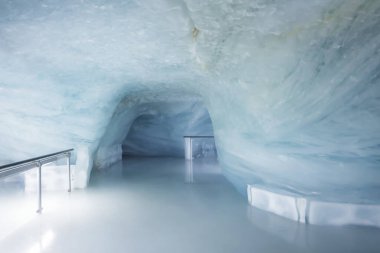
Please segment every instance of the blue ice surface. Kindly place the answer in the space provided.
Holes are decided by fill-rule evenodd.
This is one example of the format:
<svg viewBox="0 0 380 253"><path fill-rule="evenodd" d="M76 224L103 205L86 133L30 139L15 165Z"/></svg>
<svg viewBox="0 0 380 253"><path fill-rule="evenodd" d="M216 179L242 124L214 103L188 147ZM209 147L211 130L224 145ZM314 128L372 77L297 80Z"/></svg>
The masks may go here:
<svg viewBox="0 0 380 253"><path fill-rule="evenodd" d="M158 104L202 101L209 113L218 152L218 158L226 177L243 193L247 184L262 186L275 192L285 192L320 200L380 204L380 35L380 1L333 0L313 1L214 1L210 0L164 1L51 1L21 0L0 2L0 158L3 163L72 147L77 150L73 160L76 164L76 187L85 187L93 166L113 163L121 158L123 143L133 122L150 114Z"/></svg>

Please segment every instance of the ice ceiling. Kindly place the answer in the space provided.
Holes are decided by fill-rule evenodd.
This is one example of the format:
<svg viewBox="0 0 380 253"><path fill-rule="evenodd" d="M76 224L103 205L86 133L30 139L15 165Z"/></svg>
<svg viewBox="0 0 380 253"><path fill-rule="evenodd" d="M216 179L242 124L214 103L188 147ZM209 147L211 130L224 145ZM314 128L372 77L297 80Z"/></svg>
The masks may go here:
<svg viewBox="0 0 380 253"><path fill-rule="evenodd" d="M380 0L288 0L143 0L139 1L19 0L0 0L0 159L3 163L72 147L77 150L76 186L84 186L94 161L117 160L121 144L134 120L150 110L148 105L199 98L205 105L211 117L220 162L227 178L243 192L247 184L261 185L274 191L284 191L320 199L372 203L380 202Z"/></svg>

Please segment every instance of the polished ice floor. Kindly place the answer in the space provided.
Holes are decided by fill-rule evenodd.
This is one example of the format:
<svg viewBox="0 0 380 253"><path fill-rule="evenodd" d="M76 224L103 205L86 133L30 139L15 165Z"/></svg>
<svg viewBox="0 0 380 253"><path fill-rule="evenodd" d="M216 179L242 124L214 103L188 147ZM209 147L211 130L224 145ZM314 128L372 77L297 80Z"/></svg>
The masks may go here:
<svg viewBox="0 0 380 253"><path fill-rule="evenodd" d="M120 253L132 252L137 253L151 252L174 253L196 252L215 253L229 252L233 253L256 252L380 252L380 230L374 228L305 226L261 211L248 206L247 200L232 187L221 174L216 162L210 160L194 161L191 168L190 163L180 159L158 158L136 158L125 160L103 172L93 173L88 190L75 190L70 194L64 191L51 191L44 194L44 211L41 216L35 213L36 202L35 193L24 193L19 186L8 186L0 192L1 207L0 230L0 253L36 253L40 252L89 253L105 252Z"/></svg>

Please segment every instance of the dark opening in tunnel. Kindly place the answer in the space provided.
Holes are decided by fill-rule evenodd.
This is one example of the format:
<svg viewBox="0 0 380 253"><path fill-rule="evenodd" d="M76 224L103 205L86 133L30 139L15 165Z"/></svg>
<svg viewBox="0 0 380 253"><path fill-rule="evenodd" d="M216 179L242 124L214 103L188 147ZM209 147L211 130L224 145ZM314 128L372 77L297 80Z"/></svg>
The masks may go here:
<svg viewBox="0 0 380 253"><path fill-rule="evenodd" d="M144 91L129 94L120 101L113 114L94 155L94 163L93 168L100 169L106 168L126 156L153 157L185 157L184 136L213 136L213 126L211 118L202 97L196 94L181 91L149 92ZM214 140L209 138L205 139L201 139L193 140L193 157L217 157L216 146Z"/></svg>
<svg viewBox="0 0 380 253"><path fill-rule="evenodd" d="M184 157L184 143L183 136L213 136L213 126L208 111L201 101L176 101L172 102L155 102L144 105L148 108L147 112L137 117L132 124L122 146L124 156ZM193 139L193 153L194 157L216 157L216 150L214 140L209 138Z"/></svg>

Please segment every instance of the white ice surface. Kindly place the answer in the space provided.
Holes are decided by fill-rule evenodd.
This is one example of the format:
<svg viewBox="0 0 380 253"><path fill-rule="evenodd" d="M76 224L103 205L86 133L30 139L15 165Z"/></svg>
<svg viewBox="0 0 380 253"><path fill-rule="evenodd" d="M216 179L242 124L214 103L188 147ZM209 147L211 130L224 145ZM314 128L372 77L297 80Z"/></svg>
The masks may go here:
<svg viewBox="0 0 380 253"><path fill-rule="evenodd" d="M219 253L250 253L254 252L273 253L296 253L300 252L326 253L355 252L378 253L380 229L357 227L337 227L306 225L285 219L249 206L246 201L223 176L216 162L193 160L193 180L189 183L188 166L184 159L128 159L100 172L95 171L89 187L83 191L79 190L69 193L60 190L44 192L43 213L39 215L34 212L37 205L36 195L28 195L11 187L5 192L0 191L0 228L0 252L13 253L100 253L108 252L117 253L133 252L144 253L166 252L164 253L192 253L196 252Z"/></svg>

